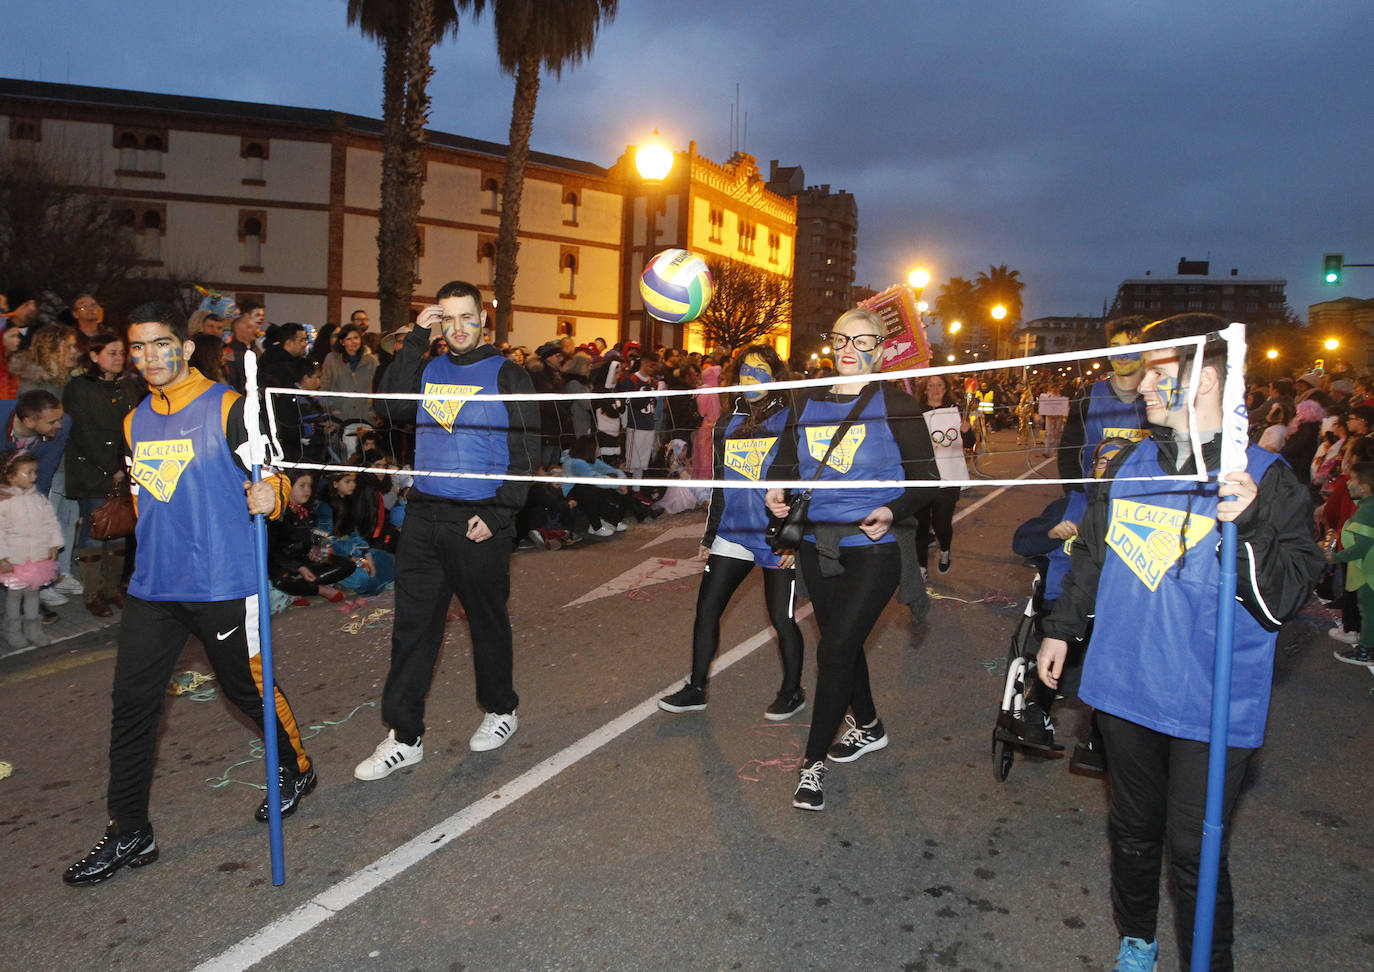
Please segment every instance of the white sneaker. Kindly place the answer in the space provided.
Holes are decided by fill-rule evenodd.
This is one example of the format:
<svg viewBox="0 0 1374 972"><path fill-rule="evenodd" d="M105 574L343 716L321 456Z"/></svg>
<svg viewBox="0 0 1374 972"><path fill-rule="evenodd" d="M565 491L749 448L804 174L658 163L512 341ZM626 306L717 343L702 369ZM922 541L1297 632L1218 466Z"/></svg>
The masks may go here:
<svg viewBox="0 0 1374 972"><path fill-rule="evenodd" d="M52 587L40 589L39 596L40 603L52 607L68 604L70 599Z"/></svg>
<svg viewBox="0 0 1374 972"><path fill-rule="evenodd" d="M482 752L496 749L503 745L518 728L517 715L513 712L505 714L486 713L479 727L470 739L469 745L472 751Z"/></svg>
<svg viewBox="0 0 1374 972"><path fill-rule="evenodd" d="M616 530L608 524L603 522L602 526L597 528L588 530L588 535L603 538L613 536Z"/></svg>
<svg viewBox="0 0 1374 972"><path fill-rule="evenodd" d="M615 524L613 528L615 532L624 532L627 528L627 524L622 520Z"/></svg>
<svg viewBox="0 0 1374 972"><path fill-rule="evenodd" d="M69 574L64 574L52 585L52 589L62 594L69 595L80 595L84 593L84 589L82 584L79 579Z"/></svg>
<svg viewBox="0 0 1374 972"><path fill-rule="evenodd" d="M417 740L416 745L409 745L396 741L394 729L388 735L376 748L370 756L355 767L354 775L356 779L367 781L379 780L389 775L396 769L417 764L423 759L423 739Z"/></svg>
<svg viewBox="0 0 1374 972"><path fill-rule="evenodd" d="M1343 626L1337 626L1328 630L1328 636L1340 642L1350 645L1358 644L1360 636L1359 632L1348 632L1343 629Z"/></svg>

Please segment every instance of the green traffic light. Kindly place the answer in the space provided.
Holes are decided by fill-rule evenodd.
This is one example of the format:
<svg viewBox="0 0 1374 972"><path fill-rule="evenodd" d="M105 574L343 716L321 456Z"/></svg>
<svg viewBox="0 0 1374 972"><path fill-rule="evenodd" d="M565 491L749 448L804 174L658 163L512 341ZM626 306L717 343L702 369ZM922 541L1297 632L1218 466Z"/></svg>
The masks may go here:
<svg viewBox="0 0 1374 972"><path fill-rule="evenodd" d="M1333 272L1329 272L1326 274L1325 281L1329 284L1333 284L1339 281L1339 274Z"/></svg>
<svg viewBox="0 0 1374 972"><path fill-rule="evenodd" d="M1341 277L1344 264L1343 254L1325 254L1323 259L1324 281L1326 285L1338 285L1341 281Z"/></svg>

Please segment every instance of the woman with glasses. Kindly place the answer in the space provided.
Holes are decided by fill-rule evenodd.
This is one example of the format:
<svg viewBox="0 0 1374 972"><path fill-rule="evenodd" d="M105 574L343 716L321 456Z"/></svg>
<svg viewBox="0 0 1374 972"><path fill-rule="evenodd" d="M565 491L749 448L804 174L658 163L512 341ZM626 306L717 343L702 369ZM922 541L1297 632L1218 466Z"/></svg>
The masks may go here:
<svg viewBox="0 0 1374 972"><path fill-rule="evenodd" d="M706 709L709 668L718 650L720 619L734 593L756 565L763 567L764 599L776 634L783 668L782 686L763 716L772 722L786 719L805 708L805 694L801 687L803 638L794 616L795 592L794 553L775 554L766 541L767 513L758 489L717 487L713 492L699 558L707 560L699 591L693 633L692 670L686 686L658 701L661 709L677 713ZM788 379L786 366L772 347L760 344L748 347L739 357L736 373L724 383L745 386L726 421L715 425L713 479L760 483L765 479L788 416L789 392L769 388L770 383Z"/></svg>
<svg viewBox="0 0 1374 972"><path fill-rule="evenodd" d="M826 759L847 763L887 746L889 740L875 707L863 645L898 586L903 560L891 531L894 523L914 516L930 498L930 489L897 485L813 489L804 537L796 556L812 600L820 632L817 650L818 674L811 725L793 805L800 809L823 811ZM894 384L860 379L879 370L886 327L878 316L866 309L853 309L841 315L828 339L835 352L838 384L799 393L783 432L770 478L805 482L938 480L929 432L913 399ZM777 517L789 513L783 489L766 493L767 508ZM848 721L848 730L835 741L842 721ZM836 440L836 434L851 417L853 423Z"/></svg>
<svg viewBox="0 0 1374 972"><path fill-rule="evenodd" d="M944 375L931 375L925 381L918 398L918 405L928 427L940 479L950 481L968 480L969 476L965 460L965 444L972 446L973 438L971 423L964 417ZM953 513L962 489L968 487L952 486L938 489L930 503L922 508L917 519L916 548L923 575L927 569L932 530L939 547L938 567L941 574L951 569L951 550L953 530Z"/></svg>

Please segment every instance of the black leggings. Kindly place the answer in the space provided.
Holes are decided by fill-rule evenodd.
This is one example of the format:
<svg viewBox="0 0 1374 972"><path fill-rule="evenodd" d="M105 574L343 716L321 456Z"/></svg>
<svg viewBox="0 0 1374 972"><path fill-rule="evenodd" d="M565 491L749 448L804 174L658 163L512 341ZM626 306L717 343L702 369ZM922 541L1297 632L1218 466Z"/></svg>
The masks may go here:
<svg viewBox="0 0 1374 972"><path fill-rule="evenodd" d="M953 514L960 495L960 487L945 487L936 490L932 502L921 508L917 515L917 541L916 546L920 565L926 568L928 560L928 551L932 530L942 552L951 549L953 530Z"/></svg>
<svg viewBox="0 0 1374 972"><path fill-rule="evenodd" d="M615 490L584 484L577 484L570 490L569 497L576 501L578 509L586 515L591 529L598 529L604 524L613 526L623 520L624 512L620 494Z"/></svg>
<svg viewBox="0 0 1374 972"><path fill-rule="evenodd" d="M867 725L877 718L864 651L865 641L897 587L900 574L900 556L897 542L839 548L843 573L833 577L822 576L815 542L805 541L798 552L798 559L813 605L820 632L817 654L818 673L812 721L805 754L806 764L824 759L848 708L859 725Z"/></svg>
<svg viewBox="0 0 1374 972"><path fill-rule="evenodd" d="M710 666L719 648L720 619L732 596L754 566L754 562L726 556L710 555L699 589L693 633L693 659L690 680L693 686L704 689L707 685ZM795 568L763 568L765 602L773 628L776 632L783 669L782 693L792 693L800 687L804 645L802 635L794 617Z"/></svg>

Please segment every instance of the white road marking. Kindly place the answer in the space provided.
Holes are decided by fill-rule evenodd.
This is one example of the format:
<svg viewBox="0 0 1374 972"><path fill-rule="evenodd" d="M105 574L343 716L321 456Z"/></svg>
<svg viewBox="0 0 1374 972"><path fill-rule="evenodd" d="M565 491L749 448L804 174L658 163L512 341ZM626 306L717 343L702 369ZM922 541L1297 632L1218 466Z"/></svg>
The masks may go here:
<svg viewBox="0 0 1374 972"><path fill-rule="evenodd" d="M953 518L953 522L957 522L986 504L1009 489L1011 485L1003 485L971 505L960 510ZM1016 481L1023 480L1047 465L1052 460L1044 460L1020 476L1016 477Z"/></svg>
<svg viewBox="0 0 1374 972"><path fill-rule="evenodd" d="M247 969L286 946L464 834L660 711L657 706L658 698L679 687L676 681L642 702L493 791L327 889L196 968L196 972L224 972ZM771 625L718 657L712 669L715 674L727 669L775 637ZM809 603L796 610L798 621L812 614Z"/></svg>
<svg viewBox="0 0 1374 972"><path fill-rule="evenodd" d="M641 550L663 543L678 539L689 538L700 540L704 533L704 526L689 526L677 527L666 530L640 547Z"/></svg>
<svg viewBox="0 0 1374 972"><path fill-rule="evenodd" d="M686 577L701 573L706 563L689 557L685 559L655 557L645 560L636 566L563 606L569 607Z"/></svg>

